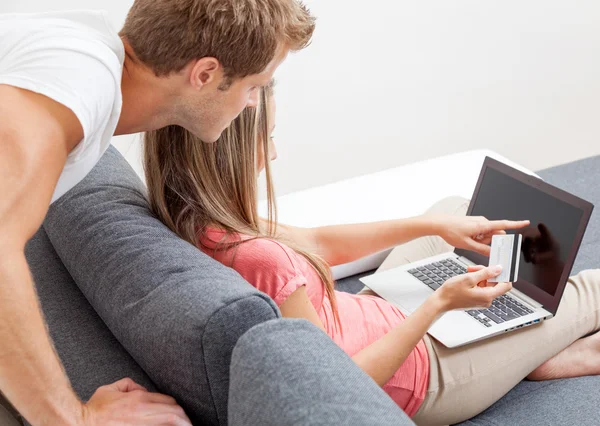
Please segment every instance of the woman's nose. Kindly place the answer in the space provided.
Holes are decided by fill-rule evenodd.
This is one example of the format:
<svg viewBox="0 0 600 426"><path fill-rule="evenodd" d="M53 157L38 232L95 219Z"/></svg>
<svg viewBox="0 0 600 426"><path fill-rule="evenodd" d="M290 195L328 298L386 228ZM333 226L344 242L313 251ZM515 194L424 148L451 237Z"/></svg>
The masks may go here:
<svg viewBox="0 0 600 426"><path fill-rule="evenodd" d="M276 147L272 139L271 140L269 146L270 160L273 161L276 159L278 154L277 151Z"/></svg>

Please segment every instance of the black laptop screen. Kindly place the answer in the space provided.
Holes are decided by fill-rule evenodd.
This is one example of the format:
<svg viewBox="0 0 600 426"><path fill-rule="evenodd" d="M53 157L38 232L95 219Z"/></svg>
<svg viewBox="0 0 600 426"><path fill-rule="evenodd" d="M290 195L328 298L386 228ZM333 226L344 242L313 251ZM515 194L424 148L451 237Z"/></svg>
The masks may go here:
<svg viewBox="0 0 600 426"><path fill-rule="evenodd" d="M531 226L515 231L523 235L520 263L518 275L519 279L528 282L548 294L554 296L559 285L567 259L573 248L584 211L533 186L518 180L491 167L487 167L476 198L472 203L470 216L484 216L490 220L504 219L515 220L531 220ZM459 254L479 264L488 265L488 259L479 255L461 250Z"/></svg>

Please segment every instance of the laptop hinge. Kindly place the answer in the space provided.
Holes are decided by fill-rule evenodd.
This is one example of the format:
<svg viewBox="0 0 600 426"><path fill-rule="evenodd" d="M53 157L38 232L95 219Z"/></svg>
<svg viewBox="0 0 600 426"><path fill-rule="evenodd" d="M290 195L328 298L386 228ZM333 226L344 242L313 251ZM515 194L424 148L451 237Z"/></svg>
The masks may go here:
<svg viewBox="0 0 600 426"><path fill-rule="evenodd" d="M458 260L465 266L471 266L476 264L463 256L458 256L457 259Z"/></svg>
<svg viewBox="0 0 600 426"><path fill-rule="evenodd" d="M516 297L522 300L532 306L539 308L543 308L543 305L528 296L522 292L514 288L513 289L510 293L512 297Z"/></svg>

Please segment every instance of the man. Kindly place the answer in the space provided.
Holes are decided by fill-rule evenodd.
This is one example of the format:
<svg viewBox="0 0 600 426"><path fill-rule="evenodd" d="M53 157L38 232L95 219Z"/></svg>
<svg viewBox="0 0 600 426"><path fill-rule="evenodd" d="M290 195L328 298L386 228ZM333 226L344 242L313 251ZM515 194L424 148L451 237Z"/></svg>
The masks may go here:
<svg viewBox="0 0 600 426"><path fill-rule="evenodd" d="M0 15L0 342L0 389L32 425L189 425L189 418L171 397L149 392L128 379L100 388L85 405L74 394L52 346L44 324L24 254L24 246L41 224L49 205L84 178L108 146L113 135L142 132L172 125L182 126L207 142L214 142L244 107L256 105L259 88L270 83L275 70L290 51L300 50L308 44L314 29L314 18L298 0L136 0L119 35L110 29L103 13L90 12L32 15Z"/></svg>

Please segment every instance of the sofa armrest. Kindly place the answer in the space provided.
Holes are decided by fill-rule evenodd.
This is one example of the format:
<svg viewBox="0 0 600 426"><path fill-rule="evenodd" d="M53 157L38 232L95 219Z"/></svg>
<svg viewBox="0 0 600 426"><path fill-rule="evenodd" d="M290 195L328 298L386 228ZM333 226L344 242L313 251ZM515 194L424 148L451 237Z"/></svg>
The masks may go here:
<svg viewBox="0 0 600 426"><path fill-rule="evenodd" d="M150 213L143 184L121 155L112 146L91 173L79 184L51 206L44 227L60 258L87 299L111 331L162 392L173 395L196 424L226 424L230 356L239 336L254 325L281 316L273 300L251 286L234 271L223 266L174 234Z"/></svg>

